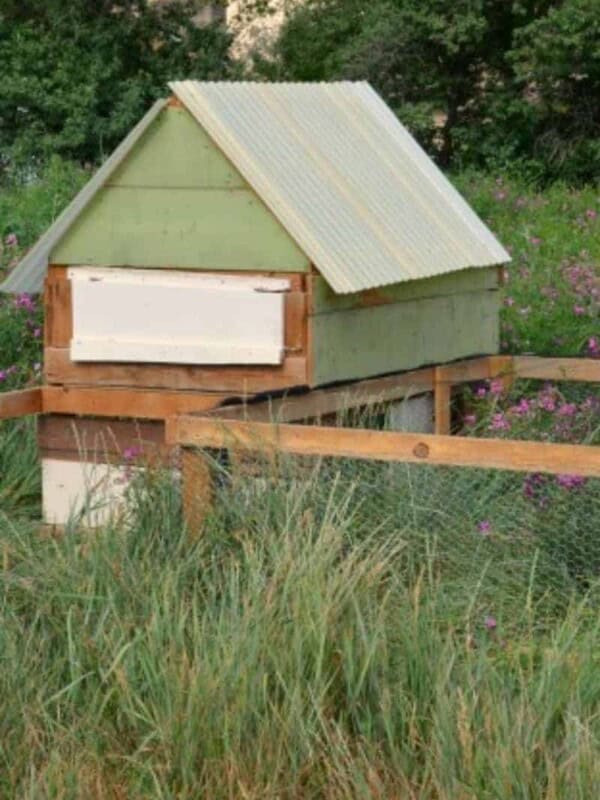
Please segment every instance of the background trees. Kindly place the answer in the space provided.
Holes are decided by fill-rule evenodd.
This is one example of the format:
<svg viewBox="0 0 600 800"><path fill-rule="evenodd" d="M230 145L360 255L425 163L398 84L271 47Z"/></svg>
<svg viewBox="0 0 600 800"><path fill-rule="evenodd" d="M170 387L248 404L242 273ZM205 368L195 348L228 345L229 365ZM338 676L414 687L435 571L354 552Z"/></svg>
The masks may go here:
<svg viewBox="0 0 600 800"><path fill-rule="evenodd" d="M600 3L596 0L453 0L372 0L367 4L358 0L307 0L294 8L269 58L258 61L258 68L264 76L295 80L364 79L370 81L429 150L445 166L505 167L516 160L531 173L541 177L591 178L600 174L600 78Z"/></svg>
<svg viewBox="0 0 600 800"><path fill-rule="evenodd" d="M0 87L0 153L4 164L42 159L57 154L80 161L97 160L110 151L146 110L153 99L164 94L167 80L185 77L212 79L228 75L230 67L228 55L229 35L221 27L197 28L191 23L191 8L189 2L176 2L159 6L140 0L0 0L0 61L2 68Z"/></svg>
<svg viewBox="0 0 600 800"><path fill-rule="evenodd" d="M249 57L244 47L240 63L232 62L230 34L224 26L196 28L191 20L201 0L94 0L0 0L0 163L6 167L25 162L30 168L55 153L80 162L100 160L133 125L155 97L164 94L167 80L182 77L222 79L244 72L249 79L300 80L368 79L444 168L514 169L536 179L580 182L600 176L600 0L327 0L243 0L240 7L243 19L271 13L283 4L288 10L286 23L266 53L263 45Z"/></svg>

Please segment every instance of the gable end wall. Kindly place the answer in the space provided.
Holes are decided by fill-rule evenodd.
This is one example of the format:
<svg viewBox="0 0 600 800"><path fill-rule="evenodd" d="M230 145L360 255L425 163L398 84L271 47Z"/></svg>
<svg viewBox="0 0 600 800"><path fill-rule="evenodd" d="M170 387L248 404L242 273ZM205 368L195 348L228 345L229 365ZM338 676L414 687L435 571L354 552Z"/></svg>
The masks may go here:
<svg viewBox="0 0 600 800"><path fill-rule="evenodd" d="M308 259L239 173L221 152L188 111L181 107L169 106L162 112L125 161L52 252L51 263L75 265L242 271L306 272L309 267Z"/></svg>

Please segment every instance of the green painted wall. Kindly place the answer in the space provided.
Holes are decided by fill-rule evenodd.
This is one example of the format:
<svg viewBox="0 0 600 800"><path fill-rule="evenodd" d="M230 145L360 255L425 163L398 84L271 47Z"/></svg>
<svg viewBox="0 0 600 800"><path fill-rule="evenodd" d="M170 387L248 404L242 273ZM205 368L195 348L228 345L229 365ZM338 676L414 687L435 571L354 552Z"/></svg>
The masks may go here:
<svg viewBox="0 0 600 800"><path fill-rule="evenodd" d="M432 297L445 296L463 293L498 288L498 267L468 269L426 279L411 281L373 289L363 293L337 295L321 276L314 276L313 281L313 313L318 314L364 307L371 303L396 303Z"/></svg>
<svg viewBox="0 0 600 800"><path fill-rule="evenodd" d="M412 369L424 365L441 363L476 355L497 353L499 349L499 292L492 290L479 290L371 307L317 314L311 318L313 350L313 373L311 382L313 386Z"/></svg>
<svg viewBox="0 0 600 800"><path fill-rule="evenodd" d="M216 270L247 270L301 272L309 270L309 261L284 229L204 131L185 109L169 107L160 115L129 156L51 254L51 262L68 265L163 267Z"/></svg>

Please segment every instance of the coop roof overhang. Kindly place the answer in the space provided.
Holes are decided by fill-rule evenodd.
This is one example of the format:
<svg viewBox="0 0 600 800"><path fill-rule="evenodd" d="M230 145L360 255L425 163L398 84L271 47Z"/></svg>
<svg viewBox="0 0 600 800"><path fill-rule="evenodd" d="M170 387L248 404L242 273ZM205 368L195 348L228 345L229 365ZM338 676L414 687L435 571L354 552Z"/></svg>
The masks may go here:
<svg viewBox="0 0 600 800"><path fill-rule="evenodd" d="M368 83L293 84L213 83L186 81L169 84L173 92L222 150L337 293L353 293L382 286L431 277L474 267L487 267L511 261L506 251ZM163 100L157 102L6 280L0 290L10 292L40 292L52 251L137 143L167 103Z"/></svg>
<svg viewBox="0 0 600 800"><path fill-rule="evenodd" d="M260 196L337 293L350 293L391 284L431 277L471 267L484 267L509 262L511 257L367 82L349 82L310 84L212 83L188 81L170 83L171 90L196 118Z"/></svg>

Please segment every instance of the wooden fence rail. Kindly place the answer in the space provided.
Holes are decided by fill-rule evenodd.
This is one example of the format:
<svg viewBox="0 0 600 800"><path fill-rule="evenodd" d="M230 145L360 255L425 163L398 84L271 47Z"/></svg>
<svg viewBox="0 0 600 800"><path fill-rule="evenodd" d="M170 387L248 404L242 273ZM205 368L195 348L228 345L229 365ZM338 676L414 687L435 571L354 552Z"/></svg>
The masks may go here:
<svg viewBox="0 0 600 800"><path fill-rule="evenodd" d="M431 435L305 425L275 424L214 419L203 417L181 416L167 420L166 435L168 444L191 447L288 453L300 455L327 456L384 461L468 467L600 477L600 447L595 446L560 444L454 436Z"/></svg>
<svg viewBox="0 0 600 800"><path fill-rule="evenodd" d="M24 416L42 413L43 409L43 394L41 388L37 387L35 388L19 391L0 393L0 419L18 418Z"/></svg>

